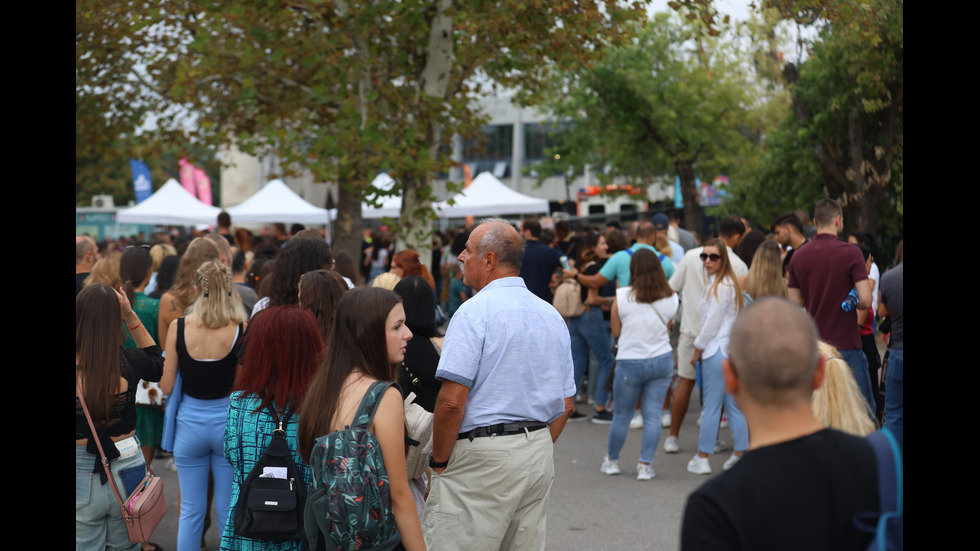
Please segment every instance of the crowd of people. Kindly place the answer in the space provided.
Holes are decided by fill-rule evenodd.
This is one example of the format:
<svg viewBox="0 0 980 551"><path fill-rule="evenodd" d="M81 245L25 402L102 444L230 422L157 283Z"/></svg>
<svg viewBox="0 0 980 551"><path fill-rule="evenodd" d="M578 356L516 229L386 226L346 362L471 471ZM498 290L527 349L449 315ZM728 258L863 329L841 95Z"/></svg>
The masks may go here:
<svg viewBox="0 0 980 551"><path fill-rule="evenodd" d="M654 456L664 427L663 453L679 453L678 434L696 387L703 401L698 446L686 469L697 476L713 472L709 457L728 447L717 438L721 424L730 426L734 442L722 470L734 473L763 446L784 442L760 410L787 405L777 395L792 389L811 409L795 439L829 428L861 436L885 425L902 445L903 354L902 246L891 269L880 276L872 236L856 234L842 241L843 215L835 201L823 200L814 209L815 228L792 212L775 220L768 235L735 216L720 219L716 235L703 238L680 227L677 215L655 214L647 221L572 229L567 222L528 218L517 227L499 218L434 236L431 250L394 249L391 232L365 230L360 259L333 251L320 231L276 225L264 236L254 236L219 216L217 231L186 241L163 234L111 244L76 235L76 381L98 430L93 436L76 398L76 548L156 549L154 543L130 544L93 442L102 441L121 492L138 482L162 449L171 452L179 481L178 550L198 550L214 507L224 549L302 549L303 539L271 542L242 535L234 523L242 485L277 431L283 431L305 486L313 484L310 459L323 436L357 424L365 402L377 404L369 422L387 473L388 543L395 533L404 549L543 549L548 498L554 476L553 445L569 420L610 425L601 473L621 475L620 453L631 428L643 428L636 479L654 479ZM423 475L407 474L406 396L432 415L431 453ZM787 361L806 367L801 375L789 375L791 365L773 366L759 379L752 370L766 363L756 349L800 345ZM691 497L683 544L696 541L698 519L718 519L705 511L707 489ZM560 315L554 298L568 285L575 313ZM884 378L876 340L882 332L890 333ZM745 348L763 330L790 336ZM794 303L809 313L798 319L785 306ZM580 412L576 403L592 405L591 415ZM767 463L757 459L750 462L760 473Z"/></svg>

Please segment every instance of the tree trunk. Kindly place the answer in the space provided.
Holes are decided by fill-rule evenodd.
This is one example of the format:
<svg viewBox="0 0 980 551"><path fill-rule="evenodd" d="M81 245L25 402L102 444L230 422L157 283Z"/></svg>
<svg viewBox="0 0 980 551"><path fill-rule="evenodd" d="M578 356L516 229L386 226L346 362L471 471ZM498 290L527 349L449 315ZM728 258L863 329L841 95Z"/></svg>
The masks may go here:
<svg viewBox="0 0 980 551"><path fill-rule="evenodd" d="M681 184L682 196L684 205L685 227L690 231L695 232L704 237L703 216L702 208L699 203L699 196L692 162L687 160L676 160L675 165Z"/></svg>
<svg viewBox="0 0 980 551"><path fill-rule="evenodd" d="M430 193L430 187L424 176L413 178L407 177L402 179L401 183L403 187L401 212L396 249L411 248L423 255L430 249L431 227L431 208L428 204Z"/></svg>
<svg viewBox="0 0 980 551"><path fill-rule="evenodd" d="M334 226L333 247L334 253L341 251L347 252L356 263L360 262L363 221L361 214L361 194L349 190L347 186L340 184L338 192L337 218Z"/></svg>

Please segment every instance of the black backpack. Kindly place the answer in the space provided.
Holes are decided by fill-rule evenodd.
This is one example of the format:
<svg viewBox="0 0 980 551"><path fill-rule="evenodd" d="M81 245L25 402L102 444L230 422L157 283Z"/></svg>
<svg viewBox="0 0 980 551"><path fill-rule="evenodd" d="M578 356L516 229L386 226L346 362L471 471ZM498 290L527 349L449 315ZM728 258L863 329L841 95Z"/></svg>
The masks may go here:
<svg viewBox="0 0 980 551"><path fill-rule="evenodd" d="M241 486L235 510L234 533L248 538L273 541L305 540L303 519L307 490L302 474L293 460L283 427L292 413L287 410L283 418L276 421L278 428L274 430L270 443ZM265 467L281 467L286 469L286 479L261 477ZM274 421L278 417L271 405L269 409Z"/></svg>

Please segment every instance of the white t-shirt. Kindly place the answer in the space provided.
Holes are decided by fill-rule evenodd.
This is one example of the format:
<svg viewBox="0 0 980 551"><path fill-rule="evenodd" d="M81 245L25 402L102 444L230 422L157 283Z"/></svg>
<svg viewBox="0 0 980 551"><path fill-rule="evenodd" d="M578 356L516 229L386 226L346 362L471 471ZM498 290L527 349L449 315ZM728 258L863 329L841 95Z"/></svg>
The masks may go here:
<svg viewBox="0 0 980 551"><path fill-rule="evenodd" d="M677 293L651 303L637 303L631 295L632 286L617 288L617 309L622 325L618 345L616 360L648 359L672 352L666 323L670 321L677 312L679 301Z"/></svg>

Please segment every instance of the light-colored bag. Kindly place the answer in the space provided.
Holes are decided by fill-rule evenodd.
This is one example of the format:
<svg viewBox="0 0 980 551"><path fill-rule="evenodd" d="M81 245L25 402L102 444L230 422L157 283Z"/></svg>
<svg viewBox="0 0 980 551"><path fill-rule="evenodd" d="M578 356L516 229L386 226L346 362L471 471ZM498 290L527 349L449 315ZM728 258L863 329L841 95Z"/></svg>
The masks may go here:
<svg viewBox="0 0 980 551"><path fill-rule="evenodd" d="M405 415L407 436L411 441L406 459L407 473L410 480L418 479L424 474L432 448L433 413L427 411L419 405L412 402L416 396L412 391L404 400Z"/></svg>

